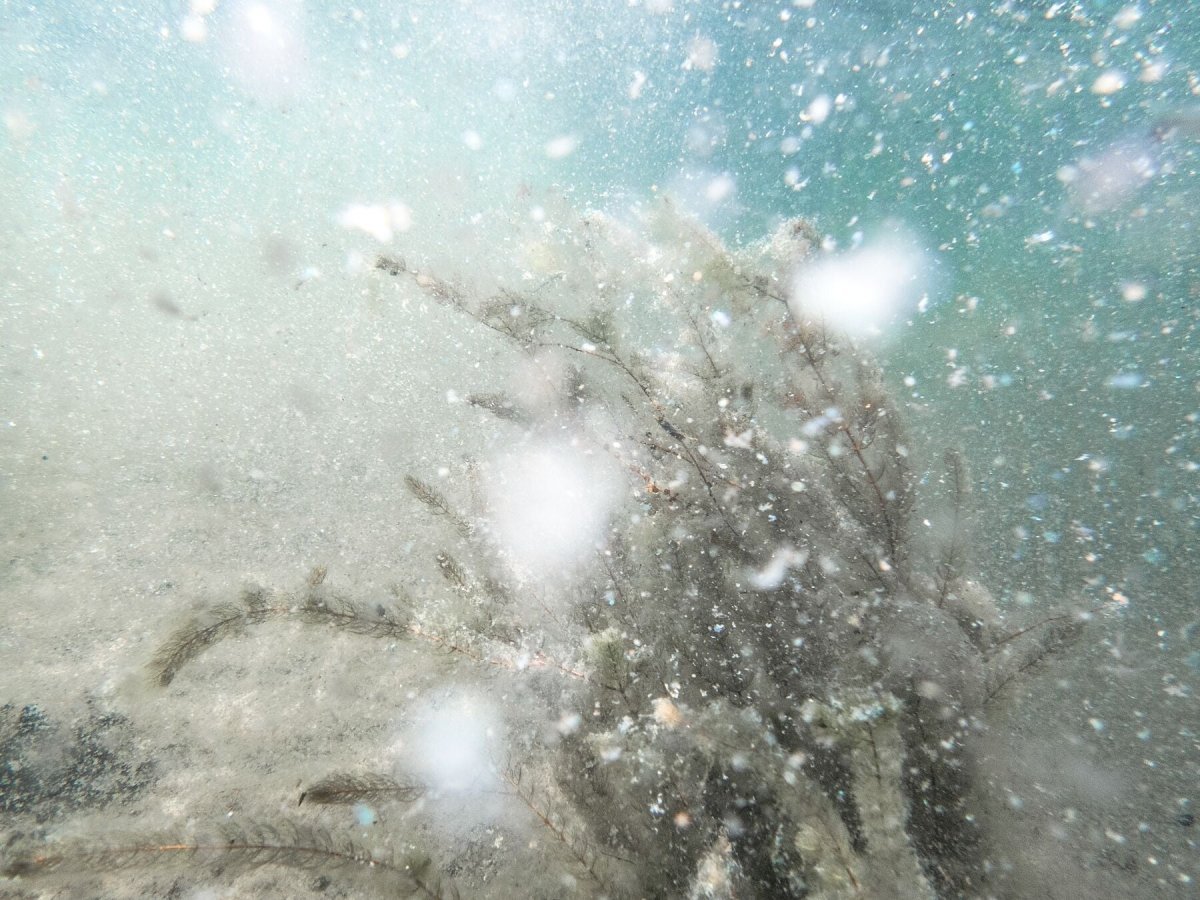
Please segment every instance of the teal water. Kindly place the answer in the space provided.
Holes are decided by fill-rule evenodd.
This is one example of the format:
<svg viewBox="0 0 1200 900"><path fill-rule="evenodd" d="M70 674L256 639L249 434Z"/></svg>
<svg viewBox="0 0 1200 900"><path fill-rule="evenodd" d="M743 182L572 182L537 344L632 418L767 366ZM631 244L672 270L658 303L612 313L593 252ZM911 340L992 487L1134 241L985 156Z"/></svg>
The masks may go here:
<svg viewBox="0 0 1200 900"><path fill-rule="evenodd" d="M1068 832L1072 864L1117 896L1191 896L1199 876L1192 813L1199 776L1195 690L1200 639L1197 578L1200 255L1200 32L1186 3L834 2L324 3L246 1L215 3L0 3L0 327L4 344L0 476L10 568L2 702L53 701L122 678L117 662L65 663L30 596L88 634L105 621L118 602L158 583L282 571L316 550L362 566L370 556L350 539L366 516L389 517L385 499L300 496L317 468L364 466L364 480L387 465L352 461L356 447L393 460L450 440L442 411L428 404L458 384L453 356L483 358L469 339L446 354L446 322L407 321L355 281L382 244L345 218L353 203L388 207L389 247L434 269L491 280L512 273L504 215L533 217L551 195L614 215L668 193L731 244L759 240L786 217L806 216L833 247L848 248L899 225L927 252L931 295L877 346L920 458L937 461L948 444L965 452L975 486L972 559L1002 604L1013 611L1120 601L1062 667L1030 686L1005 738L1034 749L1049 812L1032 825L1013 802L1013 838ZM287 493L262 520L199 551L185 547L193 512L184 499L172 519L175 477L224 479L235 463L256 475L247 491ZM158 606L146 604L135 621L133 643L159 632ZM92 573L109 600L57 599ZM164 543L129 544L138 519L149 516ZM263 536L283 518L306 523L276 540ZM303 435L266 460L278 429ZM35 650L43 660L20 678L11 666ZM143 568L132 581L115 572L131 555Z"/></svg>

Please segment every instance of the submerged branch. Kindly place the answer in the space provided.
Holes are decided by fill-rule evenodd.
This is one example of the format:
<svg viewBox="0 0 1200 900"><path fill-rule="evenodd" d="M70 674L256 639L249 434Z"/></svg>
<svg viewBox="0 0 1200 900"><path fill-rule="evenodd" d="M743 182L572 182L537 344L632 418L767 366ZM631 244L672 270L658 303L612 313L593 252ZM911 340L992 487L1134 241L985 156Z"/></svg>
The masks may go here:
<svg viewBox="0 0 1200 900"><path fill-rule="evenodd" d="M307 788L300 794L298 805L302 805L306 800L311 804L323 805L350 804L368 801L395 800L410 802L417 800L425 793L425 786L416 780L401 781L389 776L375 773L353 774L340 773L327 776Z"/></svg>
<svg viewBox="0 0 1200 900"><path fill-rule="evenodd" d="M272 865L314 870L356 867L391 876L405 894L436 898L455 898L459 895L451 884L443 882L427 857L415 856L399 861L318 826L285 820L280 822L258 822L225 825L209 836L200 837L153 834L99 841L48 843L5 852L1 873L8 878L32 878L58 873L87 873L124 871L204 861L221 869L246 870Z"/></svg>
<svg viewBox="0 0 1200 900"><path fill-rule="evenodd" d="M269 604L265 591L257 589L243 591L239 603L227 603L214 608L202 619L190 621L177 629L157 650L148 666L154 681L164 688L171 683L182 667L212 646L228 637L242 632L246 627L259 624L273 617L286 615L291 611L287 608Z"/></svg>

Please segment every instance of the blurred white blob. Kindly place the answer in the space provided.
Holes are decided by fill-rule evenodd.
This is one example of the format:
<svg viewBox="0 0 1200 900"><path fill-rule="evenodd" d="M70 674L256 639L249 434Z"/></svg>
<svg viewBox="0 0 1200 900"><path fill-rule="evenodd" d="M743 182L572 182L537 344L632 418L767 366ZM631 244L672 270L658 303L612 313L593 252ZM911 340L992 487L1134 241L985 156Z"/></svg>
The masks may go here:
<svg viewBox="0 0 1200 900"><path fill-rule="evenodd" d="M826 121L833 109L833 101L827 94L822 94L815 98L800 117L802 122L810 122L814 124L821 124Z"/></svg>
<svg viewBox="0 0 1200 900"><path fill-rule="evenodd" d="M681 209L710 228L718 228L738 213L740 209L737 193L737 182L733 175L708 168L687 167L674 174L664 185L664 191Z"/></svg>
<svg viewBox="0 0 1200 900"><path fill-rule="evenodd" d="M200 43L207 39L208 33L207 25L202 17L194 15L187 15L181 20L180 27L180 35L186 41L193 43Z"/></svg>
<svg viewBox="0 0 1200 900"><path fill-rule="evenodd" d="M307 51L305 45L301 0L234 0L226 10L220 33L220 40L226 64L230 72L244 90L263 101L282 101L294 96L301 88Z"/></svg>
<svg viewBox="0 0 1200 900"><path fill-rule="evenodd" d="M1083 158L1074 165L1065 166L1057 172L1059 181L1067 186L1071 204L1083 212L1096 213L1112 210L1128 200L1158 173L1157 146L1152 135L1117 141L1097 156Z"/></svg>
<svg viewBox="0 0 1200 900"><path fill-rule="evenodd" d="M1107 383L1110 388L1121 390L1130 390L1140 388L1146 385L1148 381L1139 373L1133 372L1115 374L1109 378Z"/></svg>
<svg viewBox="0 0 1200 900"><path fill-rule="evenodd" d="M493 789L497 779L493 764L493 746L498 740L496 715L491 707L477 698L463 694L418 715L411 738L405 742L409 751L406 765L436 792L443 794L476 793Z"/></svg>
<svg viewBox="0 0 1200 900"><path fill-rule="evenodd" d="M1133 303L1142 301L1147 297L1148 293L1147 287L1143 283L1132 281L1125 281L1120 284L1120 288L1122 297L1126 302Z"/></svg>
<svg viewBox="0 0 1200 900"><path fill-rule="evenodd" d="M205 17L213 13L216 6L216 0L191 0L188 14L183 17L180 24L180 35L186 41L196 43L202 42L208 38L208 28Z"/></svg>
<svg viewBox="0 0 1200 900"><path fill-rule="evenodd" d="M399 203L389 204L351 204L339 213L337 219L339 224L345 229L362 231L381 243L389 243L396 232L406 232L412 227L412 212L406 205Z"/></svg>
<svg viewBox="0 0 1200 900"><path fill-rule="evenodd" d="M1112 19L1112 24L1122 30L1127 30L1135 26L1142 18L1142 12L1136 5L1131 5L1122 8Z"/></svg>
<svg viewBox="0 0 1200 900"><path fill-rule="evenodd" d="M718 117L705 116L700 120L693 122L688 128L684 135L683 148L689 156L701 159L709 158L728 141L728 129L724 122Z"/></svg>
<svg viewBox="0 0 1200 900"><path fill-rule="evenodd" d="M8 109L3 114L3 121L7 134L14 143L23 143L33 136L37 128L32 120L22 109Z"/></svg>
<svg viewBox="0 0 1200 900"><path fill-rule="evenodd" d="M716 66L718 55L718 48L714 41L707 37L698 35L689 43L686 60L681 67L685 70L697 70L710 73Z"/></svg>
<svg viewBox="0 0 1200 900"><path fill-rule="evenodd" d="M545 152L548 158L555 160L564 158L572 154L577 149L578 143L577 138L571 135L562 135L549 140L545 146Z"/></svg>
<svg viewBox="0 0 1200 900"><path fill-rule="evenodd" d="M640 98L642 91L647 79L645 74L639 70L634 72L633 78L628 88L628 95L631 100L636 100Z"/></svg>
<svg viewBox="0 0 1200 900"><path fill-rule="evenodd" d="M709 181L705 189L705 199L711 203L719 203L733 196L736 186L734 179L729 174L721 174Z"/></svg>
<svg viewBox="0 0 1200 900"><path fill-rule="evenodd" d="M882 238L838 255L816 257L812 262L802 265L793 276L789 303L793 316L799 321L816 321L857 339L881 336L899 318L916 308L928 286L931 263L926 253L910 238L897 234Z"/></svg>
<svg viewBox="0 0 1200 900"><path fill-rule="evenodd" d="M502 102L509 103L516 99L518 91L516 83L507 78L500 78L493 84L492 91L493 95Z"/></svg>
<svg viewBox="0 0 1200 900"><path fill-rule="evenodd" d="M750 575L750 581L755 590L768 591L777 589L783 582L789 569L802 567L807 561L808 556L807 551L799 550L790 546L783 546L778 549L764 568Z"/></svg>
<svg viewBox="0 0 1200 900"><path fill-rule="evenodd" d="M1118 70L1107 70L1095 79L1091 89L1093 93L1103 96L1108 96L1116 93L1125 87L1128 79L1124 73Z"/></svg>
<svg viewBox="0 0 1200 900"><path fill-rule="evenodd" d="M517 576L544 581L559 578L590 555L604 537L611 513L620 495L620 482L611 459L601 451L561 442L530 445L500 460L494 469L487 488L494 534Z"/></svg>

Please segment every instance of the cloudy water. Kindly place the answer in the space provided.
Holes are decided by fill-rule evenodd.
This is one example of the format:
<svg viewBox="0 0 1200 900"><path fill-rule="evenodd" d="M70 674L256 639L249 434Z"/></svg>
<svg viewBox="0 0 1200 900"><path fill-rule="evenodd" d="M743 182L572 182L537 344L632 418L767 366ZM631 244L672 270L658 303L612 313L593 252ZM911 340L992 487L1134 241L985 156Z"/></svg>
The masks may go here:
<svg viewBox="0 0 1200 900"><path fill-rule="evenodd" d="M1200 637L1197 576L1200 256L1200 28L1186 3L586 0L574 3L191 0L120 5L0 2L0 897L1195 897Z"/></svg>

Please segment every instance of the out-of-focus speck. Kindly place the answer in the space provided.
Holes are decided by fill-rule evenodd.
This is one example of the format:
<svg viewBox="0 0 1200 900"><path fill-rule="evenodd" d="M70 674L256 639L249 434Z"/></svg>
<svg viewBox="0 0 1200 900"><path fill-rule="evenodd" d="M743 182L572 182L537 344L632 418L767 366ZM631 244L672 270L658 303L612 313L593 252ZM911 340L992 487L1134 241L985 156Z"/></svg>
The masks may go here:
<svg viewBox="0 0 1200 900"><path fill-rule="evenodd" d="M1147 289L1145 285L1138 282L1128 281L1121 284L1121 293L1124 300L1131 303L1143 301L1147 295Z"/></svg>
<svg viewBox="0 0 1200 900"><path fill-rule="evenodd" d="M800 121L815 124L822 124L827 120L833 109L833 101L828 95L822 94L814 99L800 116Z"/></svg>
<svg viewBox="0 0 1200 900"><path fill-rule="evenodd" d="M718 49L716 43L709 38L702 36L696 36L689 45L687 58L681 67L685 70L696 70L704 72L711 72L716 66L718 55Z"/></svg>
<svg viewBox="0 0 1200 900"><path fill-rule="evenodd" d="M1112 24L1116 27L1122 30L1128 30L1136 25L1142 19L1142 13L1139 7L1135 5L1130 5L1122 8L1115 14L1112 20Z"/></svg>
<svg viewBox="0 0 1200 900"><path fill-rule="evenodd" d="M547 157L553 160L557 160L562 159L574 153L578 146L578 139L572 135L562 135L552 139L545 144L545 153Z"/></svg>
<svg viewBox="0 0 1200 900"><path fill-rule="evenodd" d="M361 827L368 827L377 823L377 816L374 810L366 804L362 803L354 804L353 810L356 823Z"/></svg>
<svg viewBox="0 0 1200 900"><path fill-rule="evenodd" d="M391 241L395 233L408 231L412 225L412 211L403 203L378 204L351 203L338 214L338 222L344 229L362 231L381 243L387 243Z"/></svg>
<svg viewBox="0 0 1200 900"><path fill-rule="evenodd" d="M180 36L186 41L192 43L200 43L206 40L208 36L208 28L203 18L195 15L186 15L180 23Z"/></svg>
<svg viewBox="0 0 1200 900"><path fill-rule="evenodd" d="M628 99L635 100L639 99L647 79L646 75L641 71L635 71L631 82L628 88Z"/></svg>
<svg viewBox="0 0 1200 900"><path fill-rule="evenodd" d="M1146 384L1146 380L1140 373L1134 372L1127 373L1119 373L1110 377L1107 383L1110 388L1121 390L1128 390L1140 388Z"/></svg>
<svg viewBox="0 0 1200 900"><path fill-rule="evenodd" d="M731 197L735 190L735 183L732 177L726 174L722 174L710 180L705 190L705 195L707 200L714 203L723 201Z"/></svg>
<svg viewBox="0 0 1200 900"><path fill-rule="evenodd" d="M572 735L578 731L582 723L582 718L578 712L571 712L562 714L556 726L559 733L564 737Z"/></svg>
<svg viewBox="0 0 1200 900"><path fill-rule="evenodd" d="M1127 82L1126 75L1118 70L1108 70L1096 78L1091 89L1093 93L1103 96L1112 95L1124 88Z"/></svg>
<svg viewBox="0 0 1200 900"><path fill-rule="evenodd" d="M14 144L21 144L33 137L37 127L23 109L5 109L4 122L5 129Z"/></svg>
<svg viewBox="0 0 1200 900"><path fill-rule="evenodd" d="M298 288L320 277L322 272L315 266L307 266L298 273L296 282L294 286Z"/></svg>
<svg viewBox="0 0 1200 900"><path fill-rule="evenodd" d="M1167 64L1160 59L1143 61L1142 66L1139 72L1139 80L1143 83L1156 83L1164 78L1168 70Z"/></svg>
<svg viewBox="0 0 1200 900"><path fill-rule="evenodd" d="M493 83L492 90L492 94L499 100L506 103L511 102L516 98L517 90L517 84L510 79L506 78L500 78Z"/></svg>

